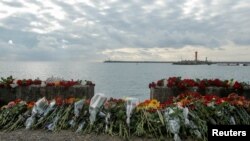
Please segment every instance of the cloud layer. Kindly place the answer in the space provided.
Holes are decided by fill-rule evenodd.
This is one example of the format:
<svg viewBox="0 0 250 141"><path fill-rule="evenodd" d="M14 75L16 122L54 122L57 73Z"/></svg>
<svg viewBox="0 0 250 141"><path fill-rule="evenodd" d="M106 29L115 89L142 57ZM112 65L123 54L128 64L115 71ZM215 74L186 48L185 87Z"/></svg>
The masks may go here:
<svg viewBox="0 0 250 141"><path fill-rule="evenodd" d="M68 1L50 0L34 0L29 2L22 0L2 0L0 3L0 60L4 61L7 60L40 60L38 61L63 60L101 61L109 58L123 60L173 60L188 59L193 56L193 52L197 50L204 57L220 60L250 60L249 53L250 55L250 20L249 16L250 10L250 0L239 0L235 1L221 0L167 0L145 0L137 1L111 0L107 1L87 0L83 1L77 0Z"/></svg>

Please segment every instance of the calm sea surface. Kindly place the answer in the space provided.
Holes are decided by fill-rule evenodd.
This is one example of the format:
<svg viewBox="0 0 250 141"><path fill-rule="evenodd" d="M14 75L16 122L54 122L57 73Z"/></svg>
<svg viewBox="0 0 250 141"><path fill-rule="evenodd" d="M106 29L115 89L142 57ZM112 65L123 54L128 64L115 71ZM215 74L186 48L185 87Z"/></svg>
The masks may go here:
<svg viewBox="0 0 250 141"><path fill-rule="evenodd" d="M250 82L250 66L223 66L213 65L209 66L205 65L190 66L166 64L140 64L118 63L96 63L62 62L0 62L0 77L6 77L11 75L17 78L22 79L26 79L30 78L34 79L38 77L43 80L49 77L53 76L58 77L62 77L65 79L70 79L91 80L96 84L95 93L103 93L111 97L120 98L131 96L136 97L142 100L149 98L149 93L148 84L153 81L174 76L180 76L184 78L208 78L233 79L241 81Z"/></svg>

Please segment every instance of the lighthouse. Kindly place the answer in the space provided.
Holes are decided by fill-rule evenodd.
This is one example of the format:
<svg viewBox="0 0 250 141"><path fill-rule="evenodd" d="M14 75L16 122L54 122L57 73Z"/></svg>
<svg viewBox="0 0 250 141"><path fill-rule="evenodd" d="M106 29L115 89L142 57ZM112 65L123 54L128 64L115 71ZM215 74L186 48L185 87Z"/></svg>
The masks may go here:
<svg viewBox="0 0 250 141"><path fill-rule="evenodd" d="M199 52L195 51L195 60L196 64L198 60L198 53Z"/></svg>

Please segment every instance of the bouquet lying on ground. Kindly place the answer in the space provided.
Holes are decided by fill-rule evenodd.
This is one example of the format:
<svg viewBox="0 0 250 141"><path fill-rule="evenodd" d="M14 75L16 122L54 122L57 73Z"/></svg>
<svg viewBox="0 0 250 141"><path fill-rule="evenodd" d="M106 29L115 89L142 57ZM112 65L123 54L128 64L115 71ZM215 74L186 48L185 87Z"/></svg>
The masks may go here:
<svg viewBox="0 0 250 141"><path fill-rule="evenodd" d="M17 99L17 100L9 102L8 105L2 107L0 113L0 128L6 131L11 131L19 128L24 127L24 123L26 118L30 115L31 109L34 105L34 102L28 102L28 103L19 99Z"/></svg>
<svg viewBox="0 0 250 141"><path fill-rule="evenodd" d="M35 102L27 102L20 100L12 101L7 105L2 107L0 111L0 129L6 131L11 131L23 127L30 130L37 129L43 129L54 132L66 129L69 129L79 133L85 133L107 134L113 136L119 136L124 139L128 139L132 136L146 137L159 139L170 138L174 138L176 141L181 139L192 138L196 140L207 140L207 124L226 125L250 125L250 101L241 96L233 93L226 97L221 98L213 95L207 95L203 96L194 92L189 92L169 99L164 103L160 103L156 100L153 99L142 102L136 105L133 103L131 108L131 103L126 100L120 99L104 99L99 103L84 99L69 98L63 99L59 97L52 100L47 100L46 98L42 98ZM95 106L92 105L94 102Z"/></svg>

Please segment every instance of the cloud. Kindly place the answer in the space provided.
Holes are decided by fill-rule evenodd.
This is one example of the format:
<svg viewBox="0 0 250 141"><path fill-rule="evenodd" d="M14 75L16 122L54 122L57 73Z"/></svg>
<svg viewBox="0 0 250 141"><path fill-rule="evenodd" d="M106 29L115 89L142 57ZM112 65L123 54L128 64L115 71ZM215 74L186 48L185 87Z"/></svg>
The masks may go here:
<svg viewBox="0 0 250 141"><path fill-rule="evenodd" d="M10 40L9 39L8 44L13 45L14 44L12 40Z"/></svg>
<svg viewBox="0 0 250 141"><path fill-rule="evenodd" d="M0 43L5 52L14 54L12 58L19 60L95 60L103 60L111 57L124 60L128 59L145 59L150 60L179 59L181 54L188 48L203 50L218 55L217 59L227 60L230 55L227 54L233 53L237 56L242 56L242 59L250 60L248 56L240 53L237 49L242 51L250 47L250 20L249 16L250 10L249 0L227 1L229 0L207 0L203 1L197 0L157 0L153 1L149 0L131 1L115 0L105 1L94 1L90 0L86 1L74 0L70 1L48 0L25 1L19 0L5 0L0 2ZM17 50L13 50L8 48L10 39L14 43ZM217 49L229 52L225 54L216 54ZM6 58L6 54L0 54L3 55L0 59ZM168 51L173 52L167 55ZM167 52L163 55L161 52ZM172 57L164 57L165 55Z"/></svg>
<svg viewBox="0 0 250 141"><path fill-rule="evenodd" d="M153 48L128 48L110 49L106 49L100 53L104 55L109 57L105 59L114 60L128 60L139 61L143 60L146 61L171 61L190 60L194 60L194 54L196 50L199 53L198 58L200 60L206 60L206 58L211 61L244 61L249 59L247 54L250 54L249 46L240 46L233 44L227 44L227 45L215 48L209 48L202 46L185 46L182 48L173 48L175 47L161 48L157 47ZM237 54L237 56L234 55Z"/></svg>

